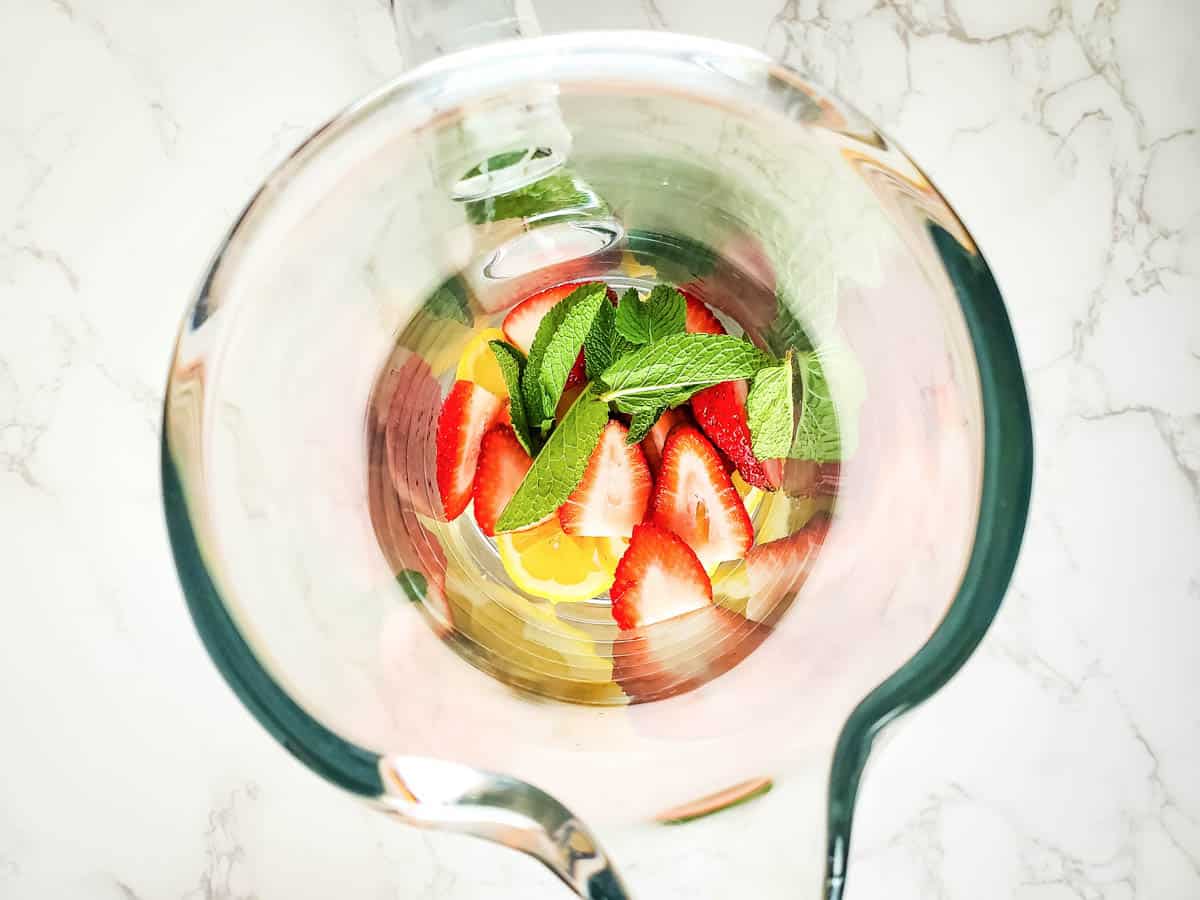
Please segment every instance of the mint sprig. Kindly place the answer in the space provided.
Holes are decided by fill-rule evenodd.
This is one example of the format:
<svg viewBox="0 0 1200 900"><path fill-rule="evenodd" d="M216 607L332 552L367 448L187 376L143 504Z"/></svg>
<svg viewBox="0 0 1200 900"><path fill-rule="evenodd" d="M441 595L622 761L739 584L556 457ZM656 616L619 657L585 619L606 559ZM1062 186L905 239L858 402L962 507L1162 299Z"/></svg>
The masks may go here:
<svg viewBox="0 0 1200 900"><path fill-rule="evenodd" d="M467 287L464 281L458 276L453 276L441 284L426 302L425 309L435 317L456 321L469 327L474 324L474 316L472 312Z"/></svg>
<svg viewBox="0 0 1200 900"><path fill-rule="evenodd" d="M683 333L670 335L627 354L607 369L601 377L606 389L601 396L605 401L612 402L622 411L636 412L651 405L664 407L678 405L703 388L725 381L752 377L758 370L773 361L767 354L740 337L699 333Z"/></svg>
<svg viewBox="0 0 1200 900"><path fill-rule="evenodd" d="M756 373L751 383L746 399L747 421L751 436L753 453L761 459L775 459L785 457L791 448L794 426L792 357L790 351L779 365L764 367Z"/></svg>
<svg viewBox="0 0 1200 900"><path fill-rule="evenodd" d="M615 323L617 330L626 340L635 345L645 345L670 335L684 332L686 325L686 300L678 290L668 284L658 284L652 290L646 301L642 301L637 291L631 288L622 297L617 311Z"/></svg>
<svg viewBox="0 0 1200 900"><path fill-rule="evenodd" d="M496 532L515 531L534 525L551 515L566 501L581 481L590 457L609 418L608 403L599 398L599 390L592 384L579 396L550 436L497 521Z"/></svg>
<svg viewBox="0 0 1200 900"><path fill-rule="evenodd" d="M588 379L593 381L599 378L600 374L626 353L634 347L615 328L616 308L610 303L605 303L600 306L584 343L585 364Z"/></svg>
<svg viewBox="0 0 1200 900"><path fill-rule="evenodd" d="M532 458L536 453L537 442L530 428L521 389L521 381L525 366L525 358L517 348L503 341L490 340L489 347L495 358L503 376L510 399L509 416L512 422L514 432L520 444Z"/></svg>
<svg viewBox="0 0 1200 900"><path fill-rule="evenodd" d="M798 363L803 389L802 408L795 434L788 453L788 457L827 462L839 461L842 457L842 445L837 411L821 363L819 355L815 352L799 354Z"/></svg>
<svg viewBox="0 0 1200 900"><path fill-rule="evenodd" d="M529 354L522 381L522 394L531 431L545 432L554 424L554 412L567 380L601 305L607 303L606 286L599 282L582 285L548 311L539 324Z"/></svg>

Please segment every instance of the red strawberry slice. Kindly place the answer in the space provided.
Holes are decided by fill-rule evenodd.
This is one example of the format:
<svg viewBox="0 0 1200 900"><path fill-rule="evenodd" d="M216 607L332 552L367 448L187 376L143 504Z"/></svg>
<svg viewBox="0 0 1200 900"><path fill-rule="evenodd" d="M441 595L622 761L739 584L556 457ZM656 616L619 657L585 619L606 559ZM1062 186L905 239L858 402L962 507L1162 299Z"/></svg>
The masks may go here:
<svg viewBox="0 0 1200 900"><path fill-rule="evenodd" d="M692 411L698 423L712 442L731 459L744 480L752 486L771 491L776 490L782 481L783 465L781 460L759 460L753 451L750 431L746 420L745 403L748 387L745 379L719 383L696 393L691 400Z"/></svg>
<svg viewBox="0 0 1200 900"><path fill-rule="evenodd" d="M706 567L728 560L742 559L753 542L753 528L741 498L726 473L716 450L694 426L680 425L672 430L663 449L663 457L651 506L651 521L658 526L671 530L687 543Z"/></svg>
<svg viewBox="0 0 1200 900"><path fill-rule="evenodd" d="M417 354L410 354L398 368L389 372L383 386L388 405L385 432L388 473L400 501L424 515L437 516L438 491L434 475L436 468L435 450L438 415L442 401L441 388L425 360Z"/></svg>
<svg viewBox="0 0 1200 900"><path fill-rule="evenodd" d="M503 401L485 389L465 380L456 381L443 404L438 421L436 443L437 455L436 476L444 514L447 521L457 518L464 510L471 498L481 442L484 434L503 410Z"/></svg>
<svg viewBox="0 0 1200 900"><path fill-rule="evenodd" d="M686 300L686 321L685 328L688 333L726 334L726 330L708 307L693 290L682 287L678 288Z"/></svg>
<svg viewBox="0 0 1200 900"><path fill-rule="evenodd" d="M533 461L522 447L511 428L502 425L491 428L482 439L473 491L473 510L476 521L486 536L494 536L496 522L522 481Z"/></svg>
<svg viewBox="0 0 1200 900"><path fill-rule="evenodd" d="M657 475L662 460L662 449L672 429L678 425L691 423L691 418L684 408L666 410L661 416L641 443L642 450L652 473Z"/></svg>
<svg viewBox="0 0 1200 900"><path fill-rule="evenodd" d="M830 521L826 515L818 515L804 527L785 538L752 547L746 555L746 563L751 592L747 607L747 616L757 621L765 621L781 600L799 590L807 576L813 562L828 533Z"/></svg>
<svg viewBox="0 0 1200 900"><path fill-rule="evenodd" d="M640 524L634 527L632 539L617 567L613 586L610 591L613 616L621 630L638 628L701 609L712 604L712 589L710 579L696 554L679 537L667 530L652 524Z"/></svg>
<svg viewBox="0 0 1200 900"><path fill-rule="evenodd" d="M563 389L582 385L586 380L585 359L582 347L576 360L569 374Z"/></svg>
<svg viewBox="0 0 1200 900"><path fill-rule="evenodd" d="M550 309L578 288L578 284L570 283L557 285L539 292L518 303L505 317L502 324L502 330L507 340L527 355L532 346L539 324Z"/></svg>
<svg viewBox="0 0 1200 900"><path fill-rule="evenodd" d="M610 421L605 427L591 456L580 484L558 511L560 523L564 531L571 535L594 537L627 537L644 518L652 487L651 474L640 445L626 445L627 427L620 422Z"/></svg>
<svg viewBox="0 0 1200 900"><path fill-rule="evenodd" d="M758 646L772 631L771 627L749 621L737 613L716 605L709 605L679 617L642 629L624 632L613 648L613 677L633 703L653 701L687 692L713 679L736 665ZM732 716L725 716L718 720L725 726ZM672 722L664 726L671 730Z"/></svg>

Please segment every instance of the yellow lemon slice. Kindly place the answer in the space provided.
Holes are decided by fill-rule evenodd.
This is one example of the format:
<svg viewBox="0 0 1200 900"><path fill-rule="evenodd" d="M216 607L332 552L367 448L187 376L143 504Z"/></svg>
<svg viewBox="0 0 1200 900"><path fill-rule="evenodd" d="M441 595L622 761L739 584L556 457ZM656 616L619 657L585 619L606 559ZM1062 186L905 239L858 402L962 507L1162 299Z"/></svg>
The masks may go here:
<svg viewBox="0 0 1200 900"><path fill-rule="evenodd" d="M731 482L741 497L748 515L753 517L757 508L761 503L766 492L751 486L735 471L731 476Z"/></svg>
<svg viewBox="0 0 1200 900"><path fill-rule="evenodd" d="M499 397L508 398L508 392L501 370L488 344L490 340L504 340L503 332L497 328L488 328L478 333L468 344L459 360L456 372L456 379L471 381Z"/></svg>
<svg viewBox="0 0 1200 900"><path fill-rule="evenodd" d="M619 267L623 274L632 277L646 277L651 278L656 277L657 271L655 267L642 264L630 251L626 250L622 253L621 263Z"/></svg>
<svg viewBox="0 0 1200 900"><path fill-rule="evenodd" d="M613 583L615 570L626 545L624 539L579 537L568 535L561 528L556 516L543 524L521 531L497 535L496 543L503 566L516 585L529 594L555 602L576 602L589 599L606 592Z"/></svg>

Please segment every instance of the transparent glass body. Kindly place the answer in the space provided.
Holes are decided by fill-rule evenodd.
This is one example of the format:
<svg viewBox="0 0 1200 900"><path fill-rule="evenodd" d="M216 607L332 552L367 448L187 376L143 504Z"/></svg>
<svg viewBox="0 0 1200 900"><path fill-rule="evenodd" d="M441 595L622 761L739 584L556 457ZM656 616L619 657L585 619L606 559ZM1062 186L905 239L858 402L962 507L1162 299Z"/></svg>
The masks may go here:
<svg viewBox="0 0 1200 900"><path fill-rule="evenodd" d="M1030 477L1029 425L1019 365L996 288L964 228L919 170L850 108L755 52L719 43L664 35L588 34L491 45L432 62L361 102L314 136L265 183L223 245L181 331L166 401L163 454L166 513L184 587L206 645L240 696L285 745L330 780L366 796L386 793L378 763L392 755L450 760L538 785L594 828L626 867L689 835L653 823L686 821L738 835L725 865L744 865L748 897L815 896L840 892L855 785L873 735L887 720L943 683L977 643L1004 591L1023 527ZM465 524L440 522L432 468L435 418L465 344L518 300L548 283L599 277L621 286L692 282L727 322L780 355L793 348L821 353L846 452L835 469L793 460L784 487L754 512L760 534L787 535L818 514L833 512L828 538L804 577L753 585L736 561L714 578L718 607L637 634L618 634L603 599L566 608L535 600L506 581L488 541ZM563 183L577 188L527 207L530 186Z"/></svg>

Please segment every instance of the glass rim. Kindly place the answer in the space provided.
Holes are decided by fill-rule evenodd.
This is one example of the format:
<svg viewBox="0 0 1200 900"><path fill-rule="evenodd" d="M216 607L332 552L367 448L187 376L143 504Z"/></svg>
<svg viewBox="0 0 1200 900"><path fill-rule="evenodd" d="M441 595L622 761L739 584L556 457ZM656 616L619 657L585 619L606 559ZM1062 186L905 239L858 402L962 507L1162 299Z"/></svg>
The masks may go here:
<svg viewBox="0 0 1200 900"><path fill-rule="evenodd" d="M982 476L974 538L959 587L941 622L919 650L856 705L841 727L829 769L826 828L826 897L837 900L843 891L855 802L861 777L876 736L891 722L941 689L973 653L996 615L1011 578L1022 540L1032 491L1033 437L1026 388L1015 339L999 288L969 233L939 190L928 182L971 246L937 225L930 225L932 241L955 289L976 362L982 414L983 447ZM170 440L171 405L180 343L187 328L206 307L216 274L250 227L258 207L275 199L266 186L282 182L379 106L421 82L454 68L473 55L472 64L519 49L522 58L606 45L617 53L669 53L680 48L709 50L725 61L750 60L799 79L859 117L857 109L789 67L749 48L712 39L652 32L588 32L500 42L435 59L390 81L344 109L317 129L268 174L221 241L187 309L171 360L165 393L160 449L163 507L175 564L192 620L211 659L240 700L282 746L321 777L355 794L374 798L384 793L378 754L340 736L307 712L270 673L236 623L206 565ZM891 148L920 172L910 157L888 138Z"/></svg>

